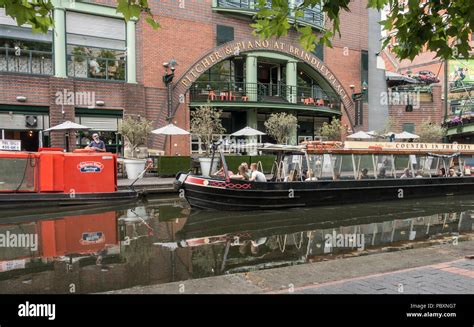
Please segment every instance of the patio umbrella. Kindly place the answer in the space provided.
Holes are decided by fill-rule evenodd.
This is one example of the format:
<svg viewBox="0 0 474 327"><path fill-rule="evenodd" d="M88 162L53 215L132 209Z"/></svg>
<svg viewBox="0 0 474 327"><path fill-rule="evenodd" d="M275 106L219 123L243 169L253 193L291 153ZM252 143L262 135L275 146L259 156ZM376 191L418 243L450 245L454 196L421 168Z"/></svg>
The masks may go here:
<svg viewBox="0 0 474 327"><path fill-rule="evenodd" d="M187 131L178 127L171 123L163 127L153 130L151 133L155 134L164 135L170 136L170 156L171 154L171 139L172 135L187 135L191 134Z"/></svg>
<svg viewBox="0 0 474 327"><path fill-rule="evenodd" d="M418 135L414 134L404 131L404 132L397 134L395 134L395 139L416 139L421 138Z"/></svg>
<svg viewBox="0 0 474 327"><path fill-rule="evenodd" d="M254 136L258 136L259 138L259 143L261 143L261 137L262 135L266 135L266 133L264 133L248 126L244 127L246 128L241 129L236 132L235 132L230 135L235 137L238 136L247 136L251 137Z"/></svg>
<svg viewBox="0 0 474 327"><path fill-rule="evenodd" d="M356 133L348 136L347 138L352 139L373 139L374 137L365 132L361 131L360 131Z"/></svg>
<svg viewBox="0 0 474 327"><path fill-rule="evenodd" d="M74 122L68 121L66 121L58 125L51 127L48 129L44 130L44 132L59 131L67 131L65 132L74 131L81 131L90 130L90 128L86 126L78 124ZM66 133L65 136L66 152L69 152L69 133Z"/></svg>
<svg viewBox="0 0 474 327"><path fill-rule="evenodd" d="M231 134L231 136L258 136L265 135L267 134L260 131L259 131L248 126L238 131Z"/></svg>

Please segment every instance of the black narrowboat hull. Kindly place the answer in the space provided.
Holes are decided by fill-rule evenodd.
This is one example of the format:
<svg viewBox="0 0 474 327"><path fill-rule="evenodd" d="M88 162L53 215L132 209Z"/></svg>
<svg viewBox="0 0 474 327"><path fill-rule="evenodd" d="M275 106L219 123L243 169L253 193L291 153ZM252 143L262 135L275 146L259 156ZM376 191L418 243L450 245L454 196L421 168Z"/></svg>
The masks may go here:
<svg viewBox="0 0 474 327"><path fill-rule="evenodd" d="M184 174L177 176L176 188L184 190L184 195L191 207L203 209L226 210L264 210L321 206L337 204L363 203L377 201L388 201L392 200L401 201L412 199L431 197L450 196L474 193L474 177L438 178L388 179L325 181L297 182L271 182L263 183L235 180L225 181L221 179L209 178Z"/></svg>
<svg viewBox="0 0 474 327"><path fill-rule="evenodd" d="M135 201L139 199L139 193L131 190L126 190L108 193L77 193L73 195L61 193L0 193L0 210L38 208L51 207L72 206L83 205L104 204L130 202Z"/></svg>

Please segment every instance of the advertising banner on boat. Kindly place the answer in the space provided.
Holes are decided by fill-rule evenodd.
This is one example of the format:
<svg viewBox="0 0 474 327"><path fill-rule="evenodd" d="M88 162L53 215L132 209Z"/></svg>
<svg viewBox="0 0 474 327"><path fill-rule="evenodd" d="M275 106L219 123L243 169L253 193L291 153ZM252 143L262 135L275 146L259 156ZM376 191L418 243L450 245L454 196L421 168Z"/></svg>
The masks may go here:
<svg viewBox="0 0 474 327"><path fill-rule="evenodd" d="M345 148L350 149L372 149L395 150L407 150L416 152L417 151L434 151L461 152L465 151L468 152L474 151L474 144L462 144L424 143L398 142L372 142L350 141L346 141L344 144Z"/></svg>
<svg viewBox="0 0 474 327"><path fill-rule="evenodd" d="M21 151L21 140L16 140L0 139L0 150L9 151Z"/></svg>

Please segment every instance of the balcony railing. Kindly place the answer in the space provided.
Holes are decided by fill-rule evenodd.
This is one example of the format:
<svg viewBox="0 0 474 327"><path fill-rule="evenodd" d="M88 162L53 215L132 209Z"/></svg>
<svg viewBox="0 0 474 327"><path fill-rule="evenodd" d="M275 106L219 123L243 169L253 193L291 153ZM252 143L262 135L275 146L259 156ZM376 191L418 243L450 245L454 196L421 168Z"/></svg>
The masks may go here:
<svg viewBox="0 0 474 327"><path fill-rule="evenodd" d="M218 9L227 9L245 12L250 14L254 14L258 10L257 5L259 0L217 0L216 7ZM306 23L319 28L324 28L324 16L321 11L320 6L316 6L313 8L307 8L303 10L303 16L297 18L297 22ZM268 1L266 6L271 7L271 1ZM289 14L292 16L293 19L293 14Z"/></svg>
<svg viewBox="0 0 474 327"><path fill-rule="evenodd" d="M340 98L334 93L323 90L318 86L311 87L289 86L282 83L272 84L274 83L251 83L237 82L204 81L193 83L190 92L190 98L191 102L204 102L229 103L241 104L249 102L266 103L271 103L283 105L301 105L325 107L337 110L340 110Z"/></svg>
<svg viewBox="0 0 474 327"><path fill-rule="evenodd" d="M29 50L18 48L2 47L0 50L0 71L30 74L45 75L53 75L53 56L52 52Z"/></svg>
<svg viewBox="0 0 474 327"><path fill-rule="evenodd" d="M90 78L112 80L125 80L125 70L126 64L125 60L107 58L84 56L80 56L68 55L67 59L68 69L68 76L83 78Z"/></svg>

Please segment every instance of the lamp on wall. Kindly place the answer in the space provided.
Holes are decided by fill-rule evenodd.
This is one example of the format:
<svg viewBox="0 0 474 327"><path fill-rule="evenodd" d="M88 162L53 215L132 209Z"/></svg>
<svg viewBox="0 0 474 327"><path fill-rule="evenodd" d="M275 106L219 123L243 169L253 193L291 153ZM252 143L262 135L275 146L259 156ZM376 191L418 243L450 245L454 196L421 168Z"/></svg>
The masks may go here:
<svg viewBox="0 0 474 327"><path fill-rule="evenodd" d="M104 106L105 104L105 102L101 100L97 100L96 103L97 106Z"/></svg>
<svg viewBox="0 0 474 327"><path fill-rule="evenodd" d="M24 96L17 96L16 99L18 102L26 102L27 98Z"/></svg>
<svg viewBox="0 0 474 327"><path fill-rule="evenodd" d="M163 77L163 81L167 88L168 104L168 112L167 119L169 120L171 119L172 105L172 82L173 80L176 67L178 65L176 60L172 58L169 62L165 62L164 61L163 66L165 69L165 73Z"/></svg>

